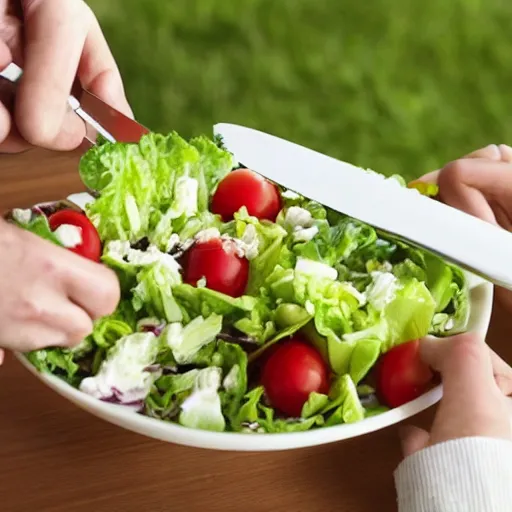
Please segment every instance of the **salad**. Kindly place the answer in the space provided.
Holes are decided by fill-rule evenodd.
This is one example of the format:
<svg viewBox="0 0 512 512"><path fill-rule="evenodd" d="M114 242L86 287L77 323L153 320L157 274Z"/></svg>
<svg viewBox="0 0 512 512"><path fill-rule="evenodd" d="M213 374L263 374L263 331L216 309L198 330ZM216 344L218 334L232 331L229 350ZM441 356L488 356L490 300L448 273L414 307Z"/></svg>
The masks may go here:
<svg viewBox="0 0 512 512"><path fill-rule="evenodd" d="M80 163L80 177L95 197L84 211L60 205L11 212L10 220L52 242L112 268L119 278L123 295L115 313L96 321L93 332L73 349L50 348L25 354L37 370L55 375L95 398L135 409L137 413L192 428L220 431L259 433L293 432L359 421L415 399L433 385L436 376L418 357L418 340L430 333L441 337L465 330L469 314L469 290L462 270L428 253L381 235L375 229L273 183L239 164L218 138L197 137L187 141L174 132L168 135L148 134L137 144L100 142L86 153ZM396 181L396 186L406 186L400 177L384 178ZM426 189L410 193L435 193Z"/></svg>

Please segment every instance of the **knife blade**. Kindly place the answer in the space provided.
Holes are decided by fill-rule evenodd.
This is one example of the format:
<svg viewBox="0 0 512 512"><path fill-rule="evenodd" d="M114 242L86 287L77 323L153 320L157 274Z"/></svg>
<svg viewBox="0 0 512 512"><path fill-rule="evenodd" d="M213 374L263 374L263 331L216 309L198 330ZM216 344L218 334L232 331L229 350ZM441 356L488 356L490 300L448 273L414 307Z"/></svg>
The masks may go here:
<svg viewBox="0 0 512 512"><path fill-rule="evenodd" d="M403 187L394 180L372 173L299 145L257 130L227 123L220 123L214 126L214 133L221 136L226 147L240 163L276 183L349 216L371 225L393 237L434 253L481 277L501 286L512 289L512 234L501 228L420 194L415 190Z"/></svg>
<svg viewBox="0 0 512 512"><path fill-rule="evenodd" d="M116 141L128 143L135 143L139 142L142 136L150 132L149 129L115 109L87 90L83 90L78 94L78 99L81 106L81 110L89 116L106 131L109 132ZM95 140L94 134L95 126L85 122L90 126L90 131L87 135ZM77 112L80 116L85 121L84 117Z"/></svg>
<svg viewBox="0 0 512 512"><path fill-rule="evenodd" d="M76 114L80 116L85 123L86 127L86 138L90 143L95 145L98 133L111 142L138 142L144 134L149 133L148 129L139 123L118 111L87 90L81 89L76 96L70 96L68 100L68 104ZM14 63L10 63L7 67L0 71L0 77L16 85L23 74L23 70Z"/></svg>

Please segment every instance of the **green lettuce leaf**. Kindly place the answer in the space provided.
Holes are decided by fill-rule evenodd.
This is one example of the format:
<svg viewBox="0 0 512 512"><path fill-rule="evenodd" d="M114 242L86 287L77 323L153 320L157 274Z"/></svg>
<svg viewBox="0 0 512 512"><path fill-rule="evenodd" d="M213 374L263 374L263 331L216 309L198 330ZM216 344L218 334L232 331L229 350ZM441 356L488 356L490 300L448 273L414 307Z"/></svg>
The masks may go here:
<svg viewBox="0 0 512 512"><path fill-rule="evenodd" d="M248 380L247 373L248 362L246 353L239 345L222 341L218 341L216 351L212 359L217 367L222 368L222 375L223 375L221 396L223 412L227 418L234 418L239 409L241 402L247 391Z"/></svg>
<svg viewBox="0 0 512 512"><path fill-rule="evenodd" d="M276 332L271 319L271 311L267 300L263 297L256 297L245 295L235 298L207 288L197 288L187 284L181 284L173 288L173 294L184 312L193 317L200 315L206 317L213 313L221 315L238 330L257 341L263 342Z"/></svg>
<svg viewBox="0 0 512 512"><path fill-rule="evenodd" d="M136 276L137 284L132 291L133 295L132 302L135 311L139 311L144 310L149 316L153 316L171 322L180 322L183 318L182 311L175 299L173 295L173 287L181 283L181 276L179 272L179 268L177 264L172 266L161 262L157 262L152 265L140 271Z"/></svg>
<svg viewBox="0 0 512 512"><path fill-rule="evenodd" d="M152 133L143 136L138 144L107 143L86 154L80 163L80 175L88 187L101 191L100 197L89 205L87 211L103 240L128 240L133 242L145 236L152 236L153 241L162 249L177 226L183 226L187 219L207 210L210 196L217 183L231 168L233 156L204 138L199 138L190 143L181 138L177 133L173 132L166 136Z"/></svg>
<svg viewBox="0 0 512 512"><path fill-rule="evenodd" d="M196 148L200 155L200 164L204 177L207 189L210 194L214 193L220 181L236 166L236 162L232 155L222 147L217 144L206 137L200 136L191 140L190 144Z"/></svg>
<svg viewBox="0 0 512 512"><path fill-rule="evenodd" d="M255 246L255 250L256 256L250 259L249 279L246 290L247 295L257 295L260 289L263 285L266 279L272 272L276 266L281 256L281 252L286 231L279 225L266 220L261 221L254 217L249 216L246 209L244 208L235 214L235 237Z"/></svg>
<svg viewBox="0 0 512 512"><path fill-rule="evenodd" d="M41 214L33 216L31 220L27 223L22 223L17 221L13 221L17 226L38 236L58 246L63 246L59 240L55 235L51 229L47 217Z"/></svg>
<svg viewBox="0 0 512 512"><path fill-rule="evenodd" d="M312 392L309 397L307 401L304 405L302 409L301 418L309 418L316 415L322 411L329 402L329 398L327 395L318 393Z"/></svg>
<svg viewBox="0 0 512 512"><path fill-rule="evenodd" d="M355 345L351 355L349 373L352 380L356 385L367 375L376 362L380 354L382 342L378 339L373 339L369 338L358 341Z"/></svg>
<svg viewBox="0 0 512 512"><path fill-rule="evenodd" d="M78 365L74 360L74 355L72 351L68 349L56 348L48 348L30 352L26 354L28 361L40 372L54 374L60 377L64 380L73 385L77 385L76 375L79 369Z"/></svg>
<svg viewBox="0 0 512 512"><path fill-rule="evenodd" d="M287 419L275 418L273 409L267 407L261 403L264 394L264 390L261 386L253 389L244 397L244 401L232 425L233 431L254 432L278 433L306 431L316 426L320 426L324 423L324 419L321 414L317 414L308 418L293 418Z"/></svg>
<svg viewBox="0 0 512 512"><path fill-rule="evenodd" d="M216 314L211 314L208 318L197 317L184 327L181 323L172 323L166 326L161 336L165 343L172 351L175 361L180 365L194 362L194 358L201 348L207 345L216 339L222 328L222 316Z"/></svg>
<svg viewBox="0 0 512 512"><path fill-rule="evenodd" d="M389 327L389 338L383 347L383 351L389 350L392 346L408 341L422 338L429 333L436 307L436 303L425 284L414 279L406 281L401 281L401 288L397 290L395 298L387 305L383 311L383 317L386 321Z"/></svg>
<svg viewBox="0 0 512 512"><path fill-rule="evenodd" d="M181 411L178 420L181 425L192 428L214 431L221 431L225 430L226 424L222 411L221 399L218 392L221 382L222 369L215 367L210 367L199 371L196 377L192 392L181 405Z"/></svg>

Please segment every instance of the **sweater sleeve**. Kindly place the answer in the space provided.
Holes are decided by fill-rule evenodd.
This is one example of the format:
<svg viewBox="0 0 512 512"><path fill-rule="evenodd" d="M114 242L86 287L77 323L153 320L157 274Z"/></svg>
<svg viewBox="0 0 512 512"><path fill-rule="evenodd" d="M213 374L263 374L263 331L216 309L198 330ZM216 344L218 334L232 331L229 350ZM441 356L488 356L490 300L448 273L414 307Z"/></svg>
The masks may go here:
<svg viewBox="0 0 512 512"><path fill-rule="evenodd" d="M408 457L400 464L395 473L395 483L397 491L399 512L512 512L512 441L488 438L473 437L453 440L426 448Z"/></svg>

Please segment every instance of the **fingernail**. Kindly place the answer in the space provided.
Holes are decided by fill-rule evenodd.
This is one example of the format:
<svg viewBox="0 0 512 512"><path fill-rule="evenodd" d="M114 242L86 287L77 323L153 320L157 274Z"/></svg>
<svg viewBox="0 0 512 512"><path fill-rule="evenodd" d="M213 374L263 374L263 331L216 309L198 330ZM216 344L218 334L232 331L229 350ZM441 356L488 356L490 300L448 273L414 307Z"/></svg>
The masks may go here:
<svg viewBox="0 0 512 512"><path fill-rule="evenodd" d="M501 152L497 144L490 144L484 149L489 151L489 158L496 159L498 160L502 158ZM492 155L490 154L493 153Z"/></svg>
<svg viewBox="0 0 512 512"><path fill-rule="evenodd" d="M505 161L510 162L512 161L512 148L508 145L504 144L500 144L498 150L500 153L500 158Z"/></svg>

